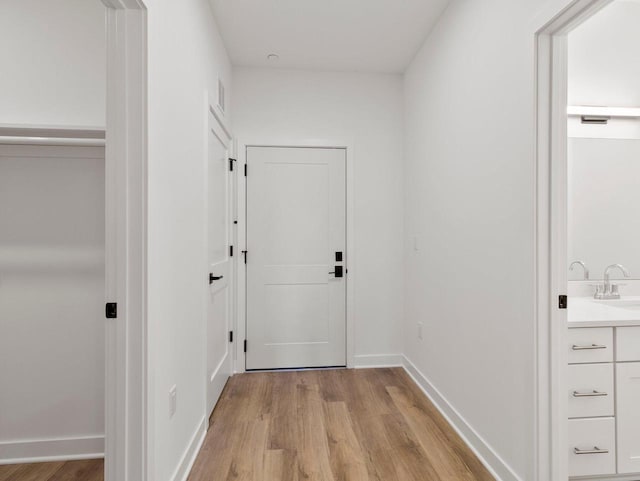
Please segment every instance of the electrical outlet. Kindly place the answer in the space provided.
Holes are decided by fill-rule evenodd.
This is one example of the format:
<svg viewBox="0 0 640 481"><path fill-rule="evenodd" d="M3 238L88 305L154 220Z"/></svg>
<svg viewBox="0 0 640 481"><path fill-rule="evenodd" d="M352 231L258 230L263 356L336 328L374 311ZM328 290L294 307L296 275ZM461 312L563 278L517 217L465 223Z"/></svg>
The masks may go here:
<svg viewBox="0 0 640 481"><path fill-rule="evenodd" d="M177 406L177 387L178 386L174 385L170 388L169 393L169 417L171 418L175 414Z"/></svg>
<svg viewBox="0 0 640 481"><path fill-rule="evenodd" d="M419 340L423 340L423 324L422 322L418 322L417 325L417 335Z"/></svg>

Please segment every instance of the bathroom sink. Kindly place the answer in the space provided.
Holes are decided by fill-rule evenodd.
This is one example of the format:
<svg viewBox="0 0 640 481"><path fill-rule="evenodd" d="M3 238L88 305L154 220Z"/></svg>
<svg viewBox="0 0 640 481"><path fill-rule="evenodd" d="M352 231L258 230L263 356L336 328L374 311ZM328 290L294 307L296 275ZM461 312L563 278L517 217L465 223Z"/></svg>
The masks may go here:
<svg viewBox="0 0 640 481"><path fill-rule="evenodd" d="M636 299L619 299L615 300L600 300L594 301L603 305L625 309L634 310L640 310L640 300Z"/></svg>

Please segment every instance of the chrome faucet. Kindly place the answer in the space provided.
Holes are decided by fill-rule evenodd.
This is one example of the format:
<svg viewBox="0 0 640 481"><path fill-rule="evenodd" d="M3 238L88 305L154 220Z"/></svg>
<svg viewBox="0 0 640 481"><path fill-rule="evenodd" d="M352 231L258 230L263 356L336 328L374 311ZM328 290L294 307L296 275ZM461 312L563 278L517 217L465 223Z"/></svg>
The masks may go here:
<svg viewBox="0 0 640 481"><path fill-rule="evenodd" d="M572 262L569 268L569 272L574 270L574 266L579 265L583 268L584 274L584 280L589 280L590 276L589 270L585 262L580 260L579 260Z"/></svg>
<svg viewBox="0 0 640 481"><path fill-rule="evenodd" d="M618 269L622 272L625 277L630 277L630 273L625 267L620 264L612 264L605 269L604 276L604 283L602 291L598 285L596 289L595 299L620 299L619 286L616 284L612 284L610 280L610 272L614 269Z"/></svg>

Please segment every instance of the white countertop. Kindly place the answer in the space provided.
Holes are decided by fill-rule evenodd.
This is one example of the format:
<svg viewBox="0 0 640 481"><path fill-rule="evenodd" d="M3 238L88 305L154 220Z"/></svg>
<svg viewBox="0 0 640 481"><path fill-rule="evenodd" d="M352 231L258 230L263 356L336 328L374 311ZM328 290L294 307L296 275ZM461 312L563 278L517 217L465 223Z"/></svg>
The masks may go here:
<svg viewBox="0 0 640 481"><path fill-rule="evenodd" d="M597 300L591 297L573 297L569 298L568 309L568 322L569 328L586 327L640 326L640 296L624 296L618 301L603 301Z"/></svg>

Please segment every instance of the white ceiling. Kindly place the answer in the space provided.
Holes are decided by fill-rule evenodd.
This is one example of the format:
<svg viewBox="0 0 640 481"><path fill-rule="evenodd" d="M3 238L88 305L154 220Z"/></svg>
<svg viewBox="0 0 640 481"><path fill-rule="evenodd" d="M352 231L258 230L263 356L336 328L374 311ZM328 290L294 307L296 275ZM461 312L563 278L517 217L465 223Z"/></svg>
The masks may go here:
<svg viewBox="0 0 640 481"><path fill-rule="evenodd" d="M408 65L450 0L210 0L227 49L234 65L321 70L383 72L402 72ZM276 62L268 61L266 56L273 52L281 56Z"/></svg>

